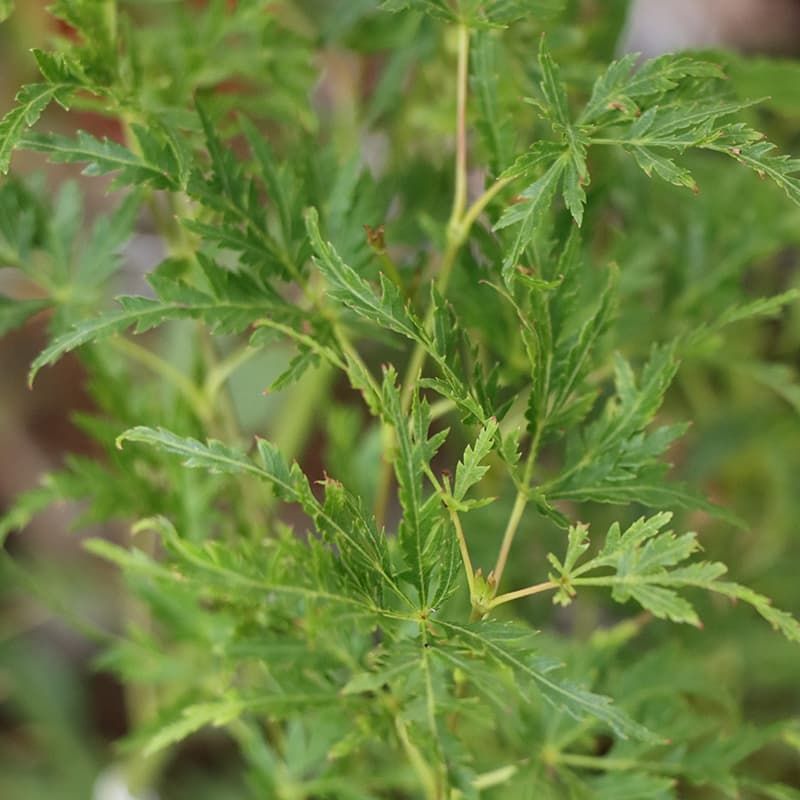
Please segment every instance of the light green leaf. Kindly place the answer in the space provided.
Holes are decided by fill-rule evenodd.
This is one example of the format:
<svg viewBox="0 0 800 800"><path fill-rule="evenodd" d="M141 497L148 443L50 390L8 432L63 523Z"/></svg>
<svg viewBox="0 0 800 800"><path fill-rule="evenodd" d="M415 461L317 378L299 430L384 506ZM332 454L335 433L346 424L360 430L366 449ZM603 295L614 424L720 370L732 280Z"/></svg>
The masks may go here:
<svg viewBox="0 0 800 800"><path fill-rule="evenodd" d="M267 300L255 296L249 301L245 299L230 301L215 299L203 293L188 289L175 295L175 299L158 300L144 297L130 296L117 297L117 301L122 307L121 311L107 313L76 325L70 330L58 337L33 360L29 374L29 383L32 384L39 369L55 362L63 355L87 343L101 340L131 328L137 334L150 330L167 320L203 317L214 328L225 330L242 330L270 312L271 306Z"/></svg>
<svg viewBox="0 0 800 800"><path fill-rule="evenodd" d="M544 36L541 37L538 59L542 77L540 85L544 99L544 108L552 124L561 130L568 130L571 126L567 97L565 89L560 77L560 72L547 47Z"/></svg>
<svg viewBox="0 0 800 800"><path fill-rule="evenodd" d="M180 457L185 466L220 474L248 474L270 483L283 500L299 504L316 523L318 531L329 538L340 551L339 564L359 593L372 598L381 582L406 604L411 603L396 583L384 539L365 518L357 501L349 497L340 485L329 481L324 504L320 503L313 494L307 478L296 463L289 466L275 446L265 440L259 439L256 446L263 465L259 466L244 454L212 439L205 444L193 438L179 436L165 429L140 426L127 430L116 439L119 448L126 442L138 442Z"/></svg>
<svg viewBox="0 0 800 800"><path fill-rule="evenodd" d="M510 251L505 257L502 268L503 279L508 286L512 283L514 272L526 248L534 238L539 228L543 225L564 172L569 162L565 153L549 166L544 175L520 193L520 203L507 209L495 226L496 231L512 224L521 223L519 231Z"/></svg>
<svg viewBox="0 0 800 800"><path fill-rule="evenodd" d="M761 178L768 178L781 188L790 200L800 206L800 159L776 153L776 146L765 139L763 134L743 124L729 125L716 139L704 146L708 149L726 154L752 170Z"/></svg>
<svg viewBox="0 0 800 800"><path fill-rule="evenodd" d="M650 774L643 772L632 771L607 773L590 781L591 800L676 800L675 788L677 781L673 778Z"/></svg>
<svg viewBox="0 0 800 800"><path fill-rule="evenodd" d="M539 666L534 654L524 642L520 644L518 626L511 626L513 635L510 639L494 622L463 625L447 622L437 622L444 630L450 632L494 660L510 668L519 677L532 681L551 705L578 720L595 719L607 725L619 736L624 739L630 737L653 743L662 741L650 731L613 706L610 698L592 692L568 682L560 682L551 676L551 666Z"/></svg>
<svg viewBox="0 0 800 800"><path fill-rule="evenodd" d="M628 54L618 61L613 62L595 82L591 96L579 119L580 124L595 122L609 112L628 116L635 115L638 109L636 101L646 97L662 94L677 87L681 81L689 77L714 78L723 78L724 74L717 65L683 56L665 55L637 66L637 54Z"/></svg>
<svg viewBox="0 0 800 800"><path fill-rule="evenodd" d="M191 468L201 468L217 474L227 474L248 473L258 476L269 476L267 472L258 468L241 452L233 449L216 440L210 440L206 445L195 439L177 435L162 428L156 429L140 426L126 431L117 438L116 443L120 449L126 441L146 444L168 453L180 456L184 465ZM282 488L289 488L281 479L282 475L270 476Z"/></svg>
<svg viewBox="0 0 800 800"><path fill-rule="evenodd" d="M474 444L467 446L462 457L456 468L456 474L453 489L453 497L458 503L462 503L471 487L480 482L489 468L487 465L482 464L493 448L498 428L497 420L492 418L481 430Z"/></svg>
<svg viewBox="0 0 800 800"><path fill-rule="evenodd" d="M577 562L585 550L585 530L573 529L570 533L567 554L563 562L550 553L549 559L559 573L549 577L561 587L554 601L564 604L570 603L578 586L604 586L612 588L612 597L622 604L631 598L656 617L702 627L694 607L678 592L687 588L699 588L748 603L777 630L792 641L800 641L800 623L789 614L774 608L768 598L738 584L719 580L728 570L720 562L697 562L685 564L700 548L696 534L691 532L679 535L664 529L673 516L670 512L662 512L649 518L641 517L623 532L616 522L609 529L603 546L595 557L577 567ZM605 569L613 570L612 574L584 578L587 573Z"/></svg>
<svg viewBox="0 0 800 800"><path fill-rule="evenodd" d="M19 145L25 131L36 123L48 105L54 100L66 105L71 87L62 85L41 83L28 85L21 88L15 99L17 105L8 112L0 121L0 173L7 174L12 151Z"/></svg>
<svg viewBox="0 0 800 800"><path fill-rule="evenodd" d="M449 521L438 495L434 493L425 495L423 491L423 477L431 460L443 443L448 434L446 429L429 438L430 410L426 401L421 401L415 396L410 420L403 412L394 368L385 368L382 390L382 406L385 421L394 428L397 441L394 465L398 486L398 494L403 513L398 532L399 541L409 568L409 579L418 590L421 610L428 608L435 583L444 580L448 590L455 577L455 538L450 529Z"/></svg>
<svg viewBox="0 0 800 800"><path fill-rule="evenodd" d="M306 228L316 256L315 262L330 284L331 296L350 308L360 316L416 341L426 341L421 325L406 307L405 302L397 286L381 273L381 296L377 295L369 284L351 267L344 263L330 243L323 240L319 230L317 211L310 207L305 214Z"/></svg>
<svg viewBox="0 0 800 800"><path fill-rule="evenodd" d="M602 415L586 427L580 436L574 435L568 447L566 467L560 474L541 486L542 494L551 499L570 499L625 503L638 499L658 507L675 503L687 507L702 507L716 513L720 510L685 487L665 483L664 475L669 466L660 459L673 442L685 433L686 425L676 424L647 431L677 370L676 344L653 348L649 361L643 369L639 385L630 365L618 354L614 356L616 395L607 401Z"/></svg>
<svg viewBox="0 0 800 800"><path fill-rule="evenodd" d="M18 147L45 152L53 163L87 163L82 174L96 176L117 172L116 183L154 186L161 189L180 189L176 174L179 168L170 149L166 147L159 153L155 153L150 134L143 128L135 126L134 131L144 154L140 157L124 146L106 138L100 139L80 130L75 139L54 134L44 135L30 134L20 139Z"/></svg>

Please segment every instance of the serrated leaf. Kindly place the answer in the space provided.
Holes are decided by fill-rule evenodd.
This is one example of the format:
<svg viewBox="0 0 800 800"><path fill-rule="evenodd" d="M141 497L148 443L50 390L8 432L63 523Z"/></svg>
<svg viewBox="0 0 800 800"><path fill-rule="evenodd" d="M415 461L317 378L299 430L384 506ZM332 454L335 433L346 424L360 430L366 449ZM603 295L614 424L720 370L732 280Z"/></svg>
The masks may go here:
<svg viewBox="0 0 800 800"><path fill-rule="evenodd" d="M442 431L429 438L430 412L427 402L414 398L410 419L403 413L394 369L386 368L382 388L382 407L385 421L394 428L397 442L394 465L398 486L398 494L403 513L397 535L409 568L409 579L419 592L420 608L429 608L434 582L446 581L448 590L455 578L454 559L455 537L450 529L450 524L438 494L423 494L423 478L425 470L447 436L448 430Z"/></svg>
<svg viewBox="0 0 800 800"><path fill-rule="evenodd" d="M251 301L215 299L203 293L177 285L173 299L159 300L145 297L123 296L116 298L123 310L116 312L110 312L77 324L69 331L56 338L33 362L29 374L29 383L32 384L39 369L55 362L65 354L87 343L101 340L131 328L138 334L151 329L168 320L204 317L213 329L229 330L242 330L268 314L273 307L269 301L255 297Z"/></svg>
<svg viewBox="0 0 800 800"><path fill-rule="evenodd" d="M701 626L695 608L678 592L687 588L699 588L748 603L777 630L792 641L800 641L800 623L789 614L773 607L768 598L738 584L719 580L728 570L719 562L684 563L700 549L696 534L691 532L679 535L664 529L673 516L670 512L662 512L649 518L641 517L623 532L616 522L609 529L603 546L595 557L577 567L577 562L585 550L585 530L572 529L567 554L563 562L551 554L549 558L559 574L550 578L561 587L555 601L565 604L570 602L578 586L606 586L612 588L612 598L623 603L632 599L658 618ZM612 569L614 574L591 577L582 576L603 569Z"/></svg>
<svg viewBox="0 0 800 800"><path fill-rule="evenodd" d="M311 208L306 211L305 218L307 231L316 256L315 262L331 286L331 295L361 316L384 327L401 334L414 341L425 340L421 325L406 307L405 301L397 286L381 273L381 296L377 295L369 284L351 267L344 263L330 243L323 240L319 230L317 211Z"/></svg>
<svg viewBox="0 0 800 800"><path fill-rule="evenodd" d="M545 19L560 13L565 4L564 0L487 0L465 0L454 10L446 0L383 0L381 8L390 12L415 11L428 14L433 18L445 21L457 21L470 26L502 26L528 15L534 15L538 18Z"/></svg>
<svg viewBox="0 0 800 800"><path fill-rule="evenodd" d="M586 375L591 363L590 358L600 339L606 332L616 312L617 296L618 272L615 268L610 268L607 281L595 309L584 322L574 339L558 335L555 352L547 386L552 394L548 411L549 419L541 421L551 426L562 424L559 419L567 410ZM581 241L576 237L572 244L568 244L565 253L565 258L578 258L577 252ZM560 293L554 296L553 304L558 305L562 298ZM555 334L564 334L559 329ZM557 309L563 315L564 309ZM568 254L571 249L574 255ZM542 342L543 347L548 343Z"/></svg>
<svg viewBox="0 0 800 800"><path fill-rule="evenodd" d="M593 499L602 502L629 502L639 490L656 507L674 502L684 506L699 505L709 510L720 511L684 487L666 484L663 477L668 466L659 459L674 440L684 434L685 425L664 426L650 432L645 431L658 410L677 368L675 343L653 349L650 359L643 369L639 386L630 365L617 353L614 358L616 395L606 402L602 416L590 424L580 436L575 434L568 449L566 466L562 473L541 487L542 493L549 498Z"/></svg>
<svg viewBox="0 0 800 800"><path fill-rule="evenodd" d="M520 647L516 637L510 639L498 632L496 623L481 623L470 625L460 625L448 622L439 622L441 627L481 650L489 657L511 668L516 674L533 682L546 700L558 710L562 710L577 720L595 719L606 724L619 736L624 739L630 737L653 743L661 741L658 737L620 710L614 707L610 698L599 695L568 682L560 682L549 675L550 669L543 669L538 665L533 652L527 646Z"/></svg>
<svg viewBox="0 0 800 800"><path fill-rule="evenodd" d="M694 191L698 190L697 184L689 171L676 165L674 161L645 147L632 146L627 149L632 153L638 165L647 176L651 177L654 173L664 180L674 185L686 187Z"/></svg>
<svg viewBox="0 0 800 800"><path fill-rule="evenodd" d="M710 327L713 331L717 331L726 326L748 319L761 317L772 318L779 314L785 306L800 300L800 289L795 288L770 297L763 297L742 305L732 306L725 310Z"/></svg>
<svg viewBox="0 0 800 800"><path fill-rule="evenodd" d="M503 258L502 275L507 286L511 284L518 264L526 248L534 238L537 231L544 223L556 192L568 163L568 157L563 153L551 164L542 176L520 193L520 203L506 210L494 228L498 230L520 222L520 228L509 253Z"/></svg>
<svg viewBox="0 0 800 800"><path fill-rule="evenodd" d="M241 124L249 145L258 162L271 201L276 207L280 221L285 244L291 241L293 228L292 215L289 194L278 163L267 141L247 118L241 117Z"/></svg>
<svg viewBox="0 0 800 800"><path fill-rule="evenodd" d="M176 175L177 164L173 161L171 151L165 147L156 160L150 161L144 154L140 157L124 146L106 138L99 139L84 131L78 131L75 139L55 134L42 135L30 134L21 138L18 143L19 147L47 153L52 163L86 163L82 173L92 177L116 172L115 182L122 184L150 185L156 188L177 190L179 185ZM146 140L145 129L138 128L138 137L140 144ZM149 147L151 157L158 155Z"/></svg>
<svg viewBox="0 0 800 800"><path fill-rule="evenodd" d="M216 128L203 102L198 99L196 103L196 110L200 119L213 172L213 186L236 205L240 205L245 188L241 172L241 168L230 149L225 147L219 136Z"/></svg>
<svg viewBox="0 0 800 800"><path fill-rule="evenodd" d="M146 444L168 453L180 456L184 465L188 467L205 469L213 473L222 474L248 473L256 475L265 474L242 453L216 440L209 440L206 445L195 439L177 435L163 428L155 429L141 426L127 430L117 438L117 447L121 448L125 442L134 442ZM281 475L275 475L274 480L280 486L284 485Z"/></svg>
<svg viewBox="0 0 800 800"><path fill-rule="evenodd" d="M569 526L567 551L563 563L550 552L548 559L564 580L561 582L554 601L567 606L574 595L574 591L569 582L569 578L577 562L583 555L590 545L588 538L589 525L579 524Z"/></svg>
<svg viewBox="0 0 800 800"><path fill-rule="evenodd" d="M567 208L578 226L582 224L586 195L585 188L590 181L587 163L587 149L589 140L582 129L574 124L571 119L566 89L560 77L560 72L546 45L545 38L541 37L539 55L539 65L542 76L540 87L544 100L541 106L553 129L560 139L565 150L563 157L563 185L562 194Z"/></svg>
<svg viewBox="0 0 800 800"><path fill-rule="evenodd" d="M800 159L781 154L776 154L776 146L765 139L762 134L742 124L729 125L718 137L703 147L726 154L752 170L761 178L768 178L781 188L789 199L800 206Z"/></svg>
<svg viewBox="0 0 800 800"><path fill-rule="evenodd" d="M490 22L506 25L519 19L533 17L536 21L548 19L561 13L566 5L566 0L495 0L489 3L483 2L479 3Z"/></svg>
<svg viewBox="0 0 800 800"><path fill-rule="evenodd" d="M167 430L138 426L122 433L117 440L119 448L126 442L138 442L180 457L185 466L220 474L245 474L269 482L283 500L299 504L316 523L319 532L330 537L341 553L339 564L351 580L351 586L370 599L380 598L380 581L407 605L409 600L396 583L383 535L364 516L357 501L348 496L342 487L334 483L329 484L324 504L318 501L311 490L308 480L296 463L290 466L275 446L263 439L256 440L261 467L241 452L212 439L205 444L195 439L179 436Z"/></svg>
<svg viewBox="0 0 800 800"><path fill-rule="evenodd" d="M717 65L696 60L689 57L668 54L648 61L637 66L638 58L637 54L629 54L611 64L603 74L597 78L590 98L579 119L580 124L594 122L608 112L632 115L637 111L636 101L642 98L662 94L675 88L683 80L690 77L709 78L721 78L725 76Z"/></svg>
<svg viewBox="0 0 800 800"><path fill-rule="evenodd" d="M494 447L498 426L497 420L492 419L482 428L474 444L467 446L461 459L457 465L452 497L459 503L463 501L471 487L480 482L490 467L482 463Z"/></svg>
<svg viewBox="0 0 800 800"><path fill-rule="evenodd" d="M0 173L7 174L12 151L19 145L25 131L36 123L48 105L54 100L58 100L62 105L66 104L71 87L67 86L41 83L23 86L15 97L16 106L9 111L0 121Z"/></svg>

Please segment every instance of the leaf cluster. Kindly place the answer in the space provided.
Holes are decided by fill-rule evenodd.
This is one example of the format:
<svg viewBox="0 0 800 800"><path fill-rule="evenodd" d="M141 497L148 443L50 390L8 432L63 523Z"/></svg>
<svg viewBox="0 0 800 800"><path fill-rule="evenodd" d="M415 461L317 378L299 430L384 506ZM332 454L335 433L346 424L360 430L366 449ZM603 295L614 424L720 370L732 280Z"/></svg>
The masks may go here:
<svg viewBox="0 0 800 800"><path fill-rule="evenodd" d="M69 32L51 51L34 51L42 80L23 87L0 123L0 171L7 173L13 151L29 150L105 183L115 205L87 225L78 182L68 182L51 198L40 181L10 176L0 186L0 261L24 289L0 295L0 334L46 318L49 342L31 364L30 379L71 352L83 360L95 409L76 420L99 455L70 457L0 518L0 542L50 505L67 500L83 504L76 526L125 522L130 536L89 538L87 551L117 566L135 612L123 621L124 635L107 636L99 664L120 676L130 698L149 698L126 744L134 762L174 753L187 737L218 727L234 742L252 796L306 798L667 798L707 796L793 797L785 770L746 763L750 755L798 745L790 721L743 725L736 701L694 651L723 647L731 625L759 637L746 612L696 598L741 600L793 644L800 641L799 623L760 592L723 577L742 568L697 553L753 523L732 490L707 500L707 484L687 467L689 416L701 420L700 448L710 433L692 376L743 375L800 409L794 374L768 336L797 298L797 289L763 281L750 293L744 271L796 244L799 164L755 130L753 105L723 85L720 65L682 55L587 64L567 49L582 25L572 4L560 2L397 0L335 4L340 18L314 14L320 4L212 0L191 14L183 3L58 1L51 10ZM144 224L156 232L164 252L131 290L126 258ZM47 131L52 104L114 120L112 130ZM761 176L749 226L730 219L732 198L752 178L721 154ZM336 76L342 49L378 77ZM758 550L765 572L781 559L777 546ZM684 475L672 477L670 460L682 462ZM534 596L551 593L558 610ZM524 56L538 39L538 61Z"/></svg>

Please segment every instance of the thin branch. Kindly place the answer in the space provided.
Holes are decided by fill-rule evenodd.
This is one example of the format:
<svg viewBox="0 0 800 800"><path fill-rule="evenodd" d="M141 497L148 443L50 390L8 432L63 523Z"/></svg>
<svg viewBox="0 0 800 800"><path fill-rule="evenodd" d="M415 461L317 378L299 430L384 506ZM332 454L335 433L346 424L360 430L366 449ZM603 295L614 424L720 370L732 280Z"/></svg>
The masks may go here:
<svg viewBox="0 0 800 800"><path fill-rule="evenodd" d="M458 28L457 101L456 120L456 148L455 171L455 186L453 203L450 220L450 226L458 225L462 219L467 199L467 133L466 118L468 83L469 44L469 30L466 25L461 24Z"/></svg>
<svg viewBox="0 0 800 800"><path fill-rule="evenodd" d="M474 595L474 571L459 514L454 510L450 508L449 513L455 529L461 555L467 579L470 596L471 600Z"/></svg>
<svg viewBox="0 0 800 800"><path fill-rule="evenodd" d="M490 602L489 607L491 608L528 596L551 590L558 588L558 584L552 581L547 581L518 590L503 594L496 597Z"/></svg>

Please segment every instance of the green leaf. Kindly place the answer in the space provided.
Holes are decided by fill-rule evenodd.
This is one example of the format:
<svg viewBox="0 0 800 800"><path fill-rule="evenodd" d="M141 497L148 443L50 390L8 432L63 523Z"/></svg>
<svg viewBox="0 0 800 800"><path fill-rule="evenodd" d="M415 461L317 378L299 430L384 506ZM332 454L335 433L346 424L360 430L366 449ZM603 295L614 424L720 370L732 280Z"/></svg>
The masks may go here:
<svg viewBox="0 0 800 800"><path fill-rule="evenodd" d="M352 584L364 596L373 600L377 606L384 606L383 584L375 579L374 568L378 564L380 576L394 575L394 570L384 532L377 530L374 519L369 519L364 511L360 500L344 489L343 485L327 477L323 482L325 493L324 502L321 508L305 499L304 509L314 516L320 533L336 546L339 554L339 562L347 573Z"/></svg>
<svg viewBox="0 0 800 800"><path fill-rule="evenodd" d="M381 4L381 9L389 12L396 13L404 11L415 11L429 14L433 17L439 19L449 21L456 19L456 14L450 7L445 0L384 0Z"/></svg>
<svg viewBox="0 0 800 800"><path fill-rule="evenodd" d="M314 261L329 283L331 296L351 309L360 316L383 327L401 334L415 341L426 340L421 325L406 307L405 301L396 285L381 273L381 296L377 295L366 281L351 267L344 263L330 243L323 240L319 231L317 211L310 207L305 214L306 229L316 256Z"/></svg>
<svg viewBox="0 0 800 800"><path fill-rule="evenodd" d="M176 190L180 187L176 175L178 167L172 152L166 145L157 152L151 136L144 128L134 126L134 130L143 152L141 157L136 155L126 147L106 138L100 139L80 130L75 139L55 134L43 135L30 134L20 139L19 147L45 152L53 163L86 163L83 174L91 176L98 176L114 172L118 173L115 178L116 184L150 185L155 188Z"/></svg>
<svg viewBox="0 0 800 800"><path fill-rule="evenodd" d="M556 129L565 131L571 128L571 123L567 97L564 85L560 76L560 71L553 59L546 45L545 37L541 36L538 59L542 77L540 86L544 99L543 107L552 124Z"/></svg>
<svg viewBox="0 0 800 800"><path fill-rule="evenodd" d="M443 629L453 634L494 660L510 668L518 677L533 682L547 702L557 709L580 721L595 719L607 725L619 736L624 739L630 737L657 744L660 739L619 709L613 707L610 698L599 695L568 682L561 682L550 676L552 665L542 666L536 659L527 641L531 632L523 639L519 626L485 622L468 625L461 625L448 622L437 622Z"/></svg>
<svg viewBox="0 0 800 800"><path fill-rule="evenodd" d="M609 269L607 281L596 306L573 337L566 336L568 320L555 331L555 350L546 380L550 395L546 418L536 423L544 429L561 426L576 402L581 403L582 385L591 365L591 358L601 338L607 331L616 312L617 298L618 271L613 267ZM551 306L563 317L572 299L569 295L569 285L565 285L562 290L560 286L553 295ZM579 259L580 239L576 236L568 244L560 265L571 271L574 267L568 260ZM547 354L552 344L543 340L540 344L540 349Z"/></svg>
<svg viewBox="0 0 800 800"><path fill-rule="evenodd" d="M200 292L184 288L176 294L163 300L132 296L117 297L117 301L122 307L121 311L107 313L77 324L70 330L58 337L33 360L29 374L29 383L32 384L38 371L43 367L52 364L65 354L87 343L98 341L131 328L137 334L150 330L168 320L203 317L214 329L227 330L242 330L268 314L273 307L269 301L255 297L250 300L219 300Z"/></svg>
<svg viewBox="0 0 800 800"><path fill-rule="evenodd" d="M403 513L398 532L399 541L409 568L408 578L418 591L421 610L428 609L437 586L439 595L448 592L456 577L455 536L450 528L449 519L437 494L431 493L426 497L423 492L423 477L430 462L447 437L448 431L444 429L429 439L430 410L426 401L421 401L415 396L410 419L403 413L394 368L385 368L382 389L382 404L385 421L394 428L397 441L397 449L394 455L394 467L398 485L398 494Z"/></svg>
<svg viewBox="0 0 800 800"><path fill-rule="evenodd" d="M204 444L195 439L179 436L166 430L138 426L123 433L117 439L118 448L126 442L138 442L182 458L182 463L189 468L198 468L219 474L248 474L270 483L283 500L299 504L314 520L320 533L327 536L340 551L338 563L351 580L351 585L367 597L380 596L380 581L407 605L410 601L395 582L385 540L365 518L358 502L349 496L339 484L328 482L325 501L322 505L314 496L307 479L296 463L290 467L274 445L260 438L256 443L262 466L256 464L241 452L212 439Z"/></svg>
<svg viewBox="0 0 800 800"><path fill-rule="evenodd" d="M782 189L789 199L800 206L800 159L784 155L776 154L776 146L765 139L764 135L743 124L734 124L724 129L718 137L703 147L726 154L752 170L760 177L769 179Z"/></svg>
<svg viewBox="0 0 800 800"><path fill-rule="evenodd" d="M249 145L257 161L271 200L278 212L284 243L288 244L292 240L293 230L292 209L290 199L290 191L287 185L287 181L276 158L267 141L248 118L242 117L241 124Z"/></svg>
<svg viewBox="0 0 800 800"><path fill-rule="evenodd" d="M241 210L247 188L243 176L241 166L229 148L225 146L219 136L214 123L210 117L204 103L197 99L196 104L196 110L201 123L212 168L212 177L208 187L212 192L216 192L229 201L234 207Z"/></svg>
<svg viewBox="0 0 800 800"><path fill-rule="evenodd" d="M770 297L763 297L742 305L731 306L722 313L708 328L712 331L716 332L727 326L745 320L755 318L773 318L781 313L784 307L800 299L800 289L795 288Z"/></svg>
<svg viewBox="0 0 800 800"><path fill-rule="evenodd" d="M689 57L668 54L648 61L637 66L638 58L637 54L629 54L612 63L603 74L598 77L589 100L578 120L580 124L593 123L609 113L631 117L638 112L637 100L663 94L675 88L686 78L723 78L724 74L718 65L693 59Z"/></svg>
<svg viewBox="0 0 800 800"><path fill-rule="evenodd" d="M660 458L674 441L685 433L686 426L681 424L664 426L649 432L645 430L652 421L677 370L676 348L674 344L653 348L638 385L631 366L618 353L614 356L616 395L606 402L602 415L568 442L567 462L561 474L544 484L540 489L548 499L594 500L600 502L625 503L638 499L655 507L676 504L685 507L700 507L718 514L721 510L684 486L665 483L664 475L668 467Z"/></svg>
<svg viewBox="0 0 800 800"><path fill-rule="evenodd" d="M36 123L48 105L55 100L66 107L71 87L67 86L41 83L28 85L21 88L15 98L16 105L0 121L0 173L7 174L12 151L18 147L25 131Z"/></svg>
<svg viewBox="0 0 800 800"><path fill-rule="evenodd" d="M694 191L698 191L697 184L689 171L676 165L672 160L644 147L636 146L630 146L629 150L633 155L638 165L647 176L651 177L654 173L664 180L674 185L686 187Z"/></svg>
<svg viewBox="0 0 800 800"><path fill-rule="evenodd" d="M142 202L140 194L134 191L127 195L115 210L110 213L98 217L84 246L81 259L74 270L73 291L82 294L97 290L121 265L120 251L132 236Z"/></svg>
<svg viewBox="0 0 800 800"><path fill-rule="evenodd" d="M569 580L576 563L590 546L588 538L589 525L580 524L569 526L568 537L568 544L566 554L562 563L552 553L548 555L548 559L558 572L560 577L558 582L559 586L554 601L562 605L569 605L575 592Z"/></svg>
<svg viewBox="0 0 800 800"><path fill-rule="evenodd" d="M289 490L288 475L284 478L282 474L271 475L255 465L241 452L231 448L216 440L210 440L206 445L195 439L177 435L165 429L155 429L141 426L127 430L117 438L116 445L120 449L126 441L146 444L159 450L181 457L184 465L190 468L200 468L216 474L230 474L247 473L259 476L267 476L280 487Z"/></svg>
<svg viewBox="0 0 800 800"><path fill-rule="evenodd" d="M670 508L699 509L740 528L746 527L745 523L733 512L709 501L698 490L679 482L667 482L664 477L665 469L664 465L650 468L640 467L637 476L621 474L617 484L606 477L595 483L591 482L588 478L583 479L580 486L570 484L570 488L558 487L546 494L552 500L569 498L577 502L591 501L616 505L626 505L630 503L639 503L654 508Z"/></svg>
<svg viewBox="0 0 800 800"><path fill-rule="evenodd" d="M540 41L539 58L539 65L542 76L540 87L544 100L539 105L565 148L563 172L563 199L577 225L581 226L586 198L585 188L590 181L587 163L587 149L589 141L582 129L571 121L568 100L565 87L560 77L560 71L551 56L543 36Z"/></svg>
<svg viewBox="0 0 800 800"><path fill-rule="evenodd" d="M544 223L557 189L569 162L567 154L563 153L550 165L542 176L520 193L520 203L507 209L495 226L495 231L520 222L520 229L510 251L503 260L502 275L506 285L511 285L515 270L526 249Z"/></svg>
<svg viewBox="0 0 800 800"><path fill-rule="evenodd" d="M457 465L453 493L453 499L460 504L462 504L470 488L480 482L490 467L481 463L485 460L494 447L498 428L497 420L492 418L481 430L474 444L466 447L462 458Z"/></svg>
<svg viewBox="0 0 800 800"><path fill-rule="evenodd" d="M607 773L590 781L590 789L592 800L676 800L675 788L677 781L673 778L633 771L624 773ZM602 767L602 759L598 765Z"/></svg>
<svg viewBox="0 0 800 800"><path fill-rule="evenodd" d="M488 20L494 23L505 25L523 18L532 18L538 21L556 16L562 12L566 4L566 0L493 0L493 2L482 2L478 4L484 11Z"/></svg>
<svg viewBox="0 0 800 800"><path fill-rule="evenodd" d="M769 598L739 584L728 582L714 582L710 587L697 582L698 577L688 567L685 574L677 576L691 585L699 585L703 588L725 595L735 601L740 600L749 604L777 631L791 641L800 643L800 622L792 614L775 608ZM701 582L704 576L700 576Z"/></svg>
<svg viewBox="0 0 800 800"><path fill-rule="evenodd" d="M190 705L182 709L179 717L166 725L161 726L157 734L151 737L144 751L145 755L151 755L186 738L190 735L206 727L224 727L241 717L248 705L239 698L231 697L223 700Z"/></svg>
<svg viewBox="0 0 800 800"><path fill-rule="evenodd" d="M446 0L383 0L381 8L391 12L416 11L428 14L434 18L446 21L458 21L465 24L479 27L489 25L503 26L529 15L542 19L554 16L563 11L565 0L484 0L465 0L454 10Z"/></svg>
<svg viewBox="0 0 800 800"><path fill-rule="evenodd" d="M87 83L87 79L80 65L71 54L60 52L48 52L34 47L32 52L36 60L40 73L50 84L81 85Z"/></svg>
<svg viewBox="0 0 800 800"><path fill-rule="evenodd" d="M719 580L728 570L720 562L704 562L684 563L700 549L696 534L691 532L679 535L664 529L673 516L670 512L662 512L649 518L641 517L622 533L618 522L610 527L603 546L595 557L580 565L575 566L587 548L587 526L574 526L570 532L567 553L563 562L551 553L548 557L558 573L549 577L559 585L559 591L553 601L563 604L570 603L578 586L607 586L611 588L613 600L622 603L632 599L656 617L702 627L694 607L678 592L687 588L699 588L748 603L777 630L793 641L800 641L800 623L789 614L774 608L768 598L737 584ZM594 577L582 576L603 569L613 569L613 574Z"/></svg>
<svg viewBox="0 0 800 800"><path fill-rule="evenodd" d="M0 0L0 24L6 20L10 17L14 10L15 0Z"/></svg>
<svg viewBox="0 0 800 800"><path fill-rule="evenodd" d="M143 332L159 324L176 312L183 313L183 307L170 304L166 305L157 301L141 297L117 298L124 310L118 312L109 313L78 324L70 331L58 337L33 360L29 373L28 380L31 386L40 368L54 363L65 354L83 345L115 334L135 325L136 332Z"/></svg>
<svg viewBox="0 0 800 800"><path fill-rule="evenodd" d="M295 710L300 710L310 707L318 708L342 702L342 698L335 692L306 692L300 693L278 692L274 694L248 695L240 695L230 689L223 699L191 704L181 709L176 718L164 724L159 721L157 732L150 737L143 751L146 756L150 756L206 727L227 727L248 713L267 713L283 715Z"/></svg>

